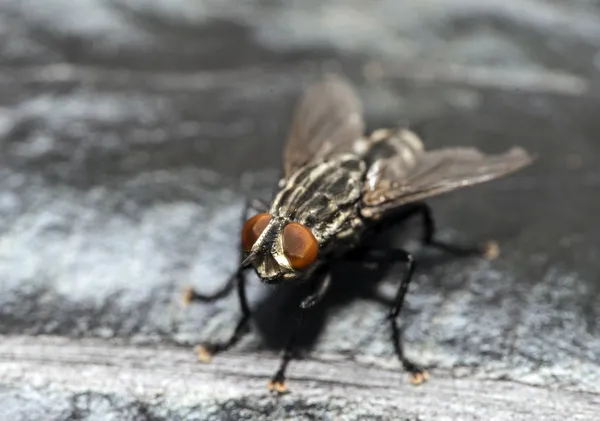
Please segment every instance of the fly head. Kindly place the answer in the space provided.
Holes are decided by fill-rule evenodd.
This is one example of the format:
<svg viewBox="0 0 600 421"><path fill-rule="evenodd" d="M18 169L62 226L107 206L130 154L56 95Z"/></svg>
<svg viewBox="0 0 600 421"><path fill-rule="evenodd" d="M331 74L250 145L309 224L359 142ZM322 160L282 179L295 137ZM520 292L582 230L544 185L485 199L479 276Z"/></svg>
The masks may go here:
<svg viewBox="0 0 600 421"><path fill-rule="evenodd" d="M311 272L317 260L319 248L318 242L309 228L297 222L290 221L284 218L266 213L261 213L249 219L242 230L242 248L249 254L242 264L242 266L252 265L263 282L273 284L301 279Z"/></svg>

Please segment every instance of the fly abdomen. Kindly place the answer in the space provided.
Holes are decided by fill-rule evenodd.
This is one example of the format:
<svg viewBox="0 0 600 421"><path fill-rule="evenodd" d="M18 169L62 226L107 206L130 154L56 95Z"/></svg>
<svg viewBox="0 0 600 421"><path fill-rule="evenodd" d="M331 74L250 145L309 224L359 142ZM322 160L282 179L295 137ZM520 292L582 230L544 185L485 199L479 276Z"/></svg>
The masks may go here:
<svg viewBox="0 0 600 421"><path fill-rule="evenodd" d="M363 156L369 168L369 174L379 171L381 166L393 158L395 164L394 169L396 178L404 176L417 165L420 157L424 152L423 144L419 138L413 133L407 130L378 129L372 133L368 140L368 145L365 149ZM367 174L367 180L371 179Z"/></svg>

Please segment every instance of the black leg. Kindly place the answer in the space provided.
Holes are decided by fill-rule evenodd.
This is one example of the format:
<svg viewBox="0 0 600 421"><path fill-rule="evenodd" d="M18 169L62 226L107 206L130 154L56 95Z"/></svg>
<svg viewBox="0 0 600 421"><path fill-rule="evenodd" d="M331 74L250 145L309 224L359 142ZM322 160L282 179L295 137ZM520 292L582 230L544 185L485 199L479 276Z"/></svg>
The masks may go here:
<svg viewBox="0 0 600 421"><path fill-rule="evenodd" d="M211 295L206 295L198 293L191 287L185 287L182 300L184 305L188 305L195 301L207 303L216 301L228 295L232 290L236 282L240 275L240 269L238 269L228 280L222 289ZM249 208L259 212L268 210L268 205L259 199L254 199L248 200L247 198L243 211L241 221L241 227L246 223ZM244 257L240 243L239 252L239 265L243 261Z"/></svg>
<svg viewBox="0 0 600 421"><path fill-rule="evenodd" d="M458 256L481 255L489 259L493 259L497 257L499 253L499 248L496 242L490 241L482 245L462 246L443 242L435 238L435 224L430 207L425 203L419 202L407 207L402 215L404 219L409 218L414 215L419 214L422 219L424 232L423 233L423 243L430 246Z"/></svg>
<svg viewBox="0 0 600 421"><path fill-rule="evenodd" d="M198 359L202 362L208 362L211 360L211 356L229 349L239 342L239 340L249 332L248 324L251 314L247 299L245 285L245 274L244 269L240 269L236 273L235 277L239 301L242 314L230 338L221 342L215 342L203 344L196 347L196 352Z"/></svg>
<svg viewBox="0 0 600 421"><path fill-rule="evenodd" d="M227 281L223 287L219 290L211 295L207 295L201 294L197 292L191 287L186 287L182 295L182 300L184 305L188 305L195 301L199 302L208 303L220 300L229 294L232 290L235 284L236 280L238 276L238 271L236 271Z"/></svg>
<svg viewBox="0 0 600 421"><path fill-rule="evenodd" d="M300 308L305 310L319 303L324 297L328 291L330 287L331 283L331 276L328 272L326 275L319 279L315 287L315 291L304 299L300 304Z"/></svg>
<svg viewBox="0 0 600 421"><path fill-rule="evenodd" d="M238 297L242 314L230 338L224 341L204 344L196 346L196 353L199 360L203 362L208 362L214 354L225 351L232 347L249 331L248 324L251 314L247 299L245 285L245 271L250 269L250 267L243 268L240 263L244 260L244 255L240 244L240 251L238 267L236 271L228 280L222 289L211 295L205 295L197 293L193 288L187 288L184 292L183 299L185 304L189 304L194 301L205 302L211 302L216 301L228 295L232 290L234 285L237 286ZM249 207L261 212L256 207L261 205L254 200L252 201L247 200L242 216L242 226L246 221Z"/></svg>
<svg viewBox="0 0 600 421"><path fill-rule="evenodd" d="M301 328L304 315L307 310L320 302L324 297L329 289L331 282L331 277L329 273L325 273L324 275L318 278L313 291L310 295L303 299L298 310L297 317L289 338L286 344L280 365L275 374L273 375L269 384L269 389L278 393L284 393L287 389L285 383L285 375L287 367L295 355L295 344L297 335Z"/></svg>
<svg viewBox="0 0 600 421"><path fill-rule="evenodd" d="M300 309L288 340L284 349L284 352L278 369L269 382L269 390L279 393L284 393L287 389L285 382L285 374L289 363L294 358L295 344L297 334L301 327L305 310L304 309Z"/></svg>
<svg viewBox="0 0 600 421"><path fill-rule="evenodd" d="M362 247L352 251L342 258L342 260L360 260L375 263L384 263L403 262L406 267L406 271L398 288L396 295L391 303L391 308L388 316L391 327L391 335L395 352L404 369L409 372L411 382L418 385L429 378L427 372L421 367L407 358L404 353L402 330L398 322L409 286L412 279L416 264L412 254L400 249L373 249ZM475 246L467 247L450 244L435 239L435 224L429 206L424 203L417 203L401 208L399 213L374 226L372 231L375 236L391 226L417 214L421 216L423 224L423 243L456 255L464 256L473 254L482 255L488 258L495 258L499 252L498 247L495 243L491 242L483 246Z"/></svg>
<svg viewBox="0 0 600 421"><path fill-rule="evenodd" d="M397 356L406 371L409 372L411 382L415 384L419 384L426 380L428 376L425 370L421 367L407 358L404 354L402 331L398 322L398 316L400 315L408 288L412 279L415 268L415 260L411 254L401 249L389 249L387 250L369 250L365 257L365 261L378 262L402 262L406 265L406 270L391 307L388 317L390 321L392 338L394 349Z"/></svg>

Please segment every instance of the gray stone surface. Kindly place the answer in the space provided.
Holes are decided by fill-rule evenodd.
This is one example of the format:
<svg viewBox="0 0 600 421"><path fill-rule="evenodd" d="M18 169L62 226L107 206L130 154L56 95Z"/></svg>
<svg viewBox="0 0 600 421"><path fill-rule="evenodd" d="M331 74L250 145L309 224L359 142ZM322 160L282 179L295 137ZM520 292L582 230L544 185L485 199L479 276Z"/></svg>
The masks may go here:
<svg viewBox="0 0 600 421"><path fill-rule="evenodd" d="M0 418L13 420L30 419L35 416L45 420L73 419L228 420L315 420L379 420L383 419L438 420L462 419L527 420L533 419L556 420L572 419L583 420L593 419L600 401L599 395L540 388L469 376L458 376L445 372L437 372L435 381L424 387L414 387L404 382L401 374L384 366L367 365L360 362L345 362L333 356L326 359L303 361L296 364L293 382L302 392L276 397L264 393L265 380L272 372L272 359L265 355L226 354L210 365L197 364L185 350L162 346L146 347L124 345L114 340L106 341L13 336L5 339L0 346L4 381L10 383L0 396Z"/></svg>
<svg viewBox="0 0 600 421"><path fill-rule="evenodd" d="M443 238L464 242L497 239L503 249L499 260L454 259L419 248L410 235L407 243L422 261L404 313L408 353L432 368L432 384L438 373L504 381L593 395L600 393L599 284L598 168L600 164L598 73L600 65L600 14L596 2L511 1L494 4L464 0L437 2L377 2L368 7L358 1L285 2L285 6L263 1L122 1L4 0L0 5L0 332L5 335L56 335L72 339L91 338L178 347L211 337L227 336L239 312L234 295L212 306L181 307L178 294L186 284L208 293L218 288L235 266L240 214L245 194L268 196L277 178L282 146L294 101L304 86L326 69L348 73L364 98L370 128L412 121L429 146L472 145L496 152L518 143L540 156L535 165L515 176L431 200ZM340 268L334 290L322 308L316 310L302 340L314 356L355 354L359 358L395 367L384 315L401 269L395 269L382 279L365 268ZM234 350L242 355L262 355L279 349L288 327L294 291L265 288L254 277L249 290L257 316L252 334ZM80 395L8 376L6 365L0 365L0 400L14 419L39 419L37 410L61 416ZM169 395L178 389L165 388L160 405L111 390L109 398L89 392L95 409L74 419L110 419L110 412L132 407L116 419L170 419ZM291 382L297 419L325 413L336 397L311 402L310 386ZM199 412L196 419L231 419L226 405L247 407L257 395L241 393L216 401L223 411ZM360 419L361 406L341 404L339 417ZM195 396L198 408L209 408L201 396ZM285 419L285 412L273 412L270 419Z"/></svg>

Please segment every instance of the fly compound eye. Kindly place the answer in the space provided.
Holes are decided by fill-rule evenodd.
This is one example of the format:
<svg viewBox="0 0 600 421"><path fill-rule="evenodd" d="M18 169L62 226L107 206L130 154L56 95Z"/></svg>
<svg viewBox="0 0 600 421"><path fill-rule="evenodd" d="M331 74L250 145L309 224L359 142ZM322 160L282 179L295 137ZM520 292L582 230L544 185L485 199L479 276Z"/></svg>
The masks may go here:
<svg viewBox="0 0 600 421"><path fill-rule="evenodd" d="M283 250L292 267L297 270L302 269L312 264L316 260L318 252L318 243L310 229L299 223L293 222L286 225L283 231Z"/></svg>
<svg viewBox="0 0 600 421"><path fill-rule="evenodd" d="M242 232L242 246L245 252L249 252L252 248L254 244L268 225L271 219L271 215L267 213L262 213L254 216L247 221L244 226Z"/></svg>

